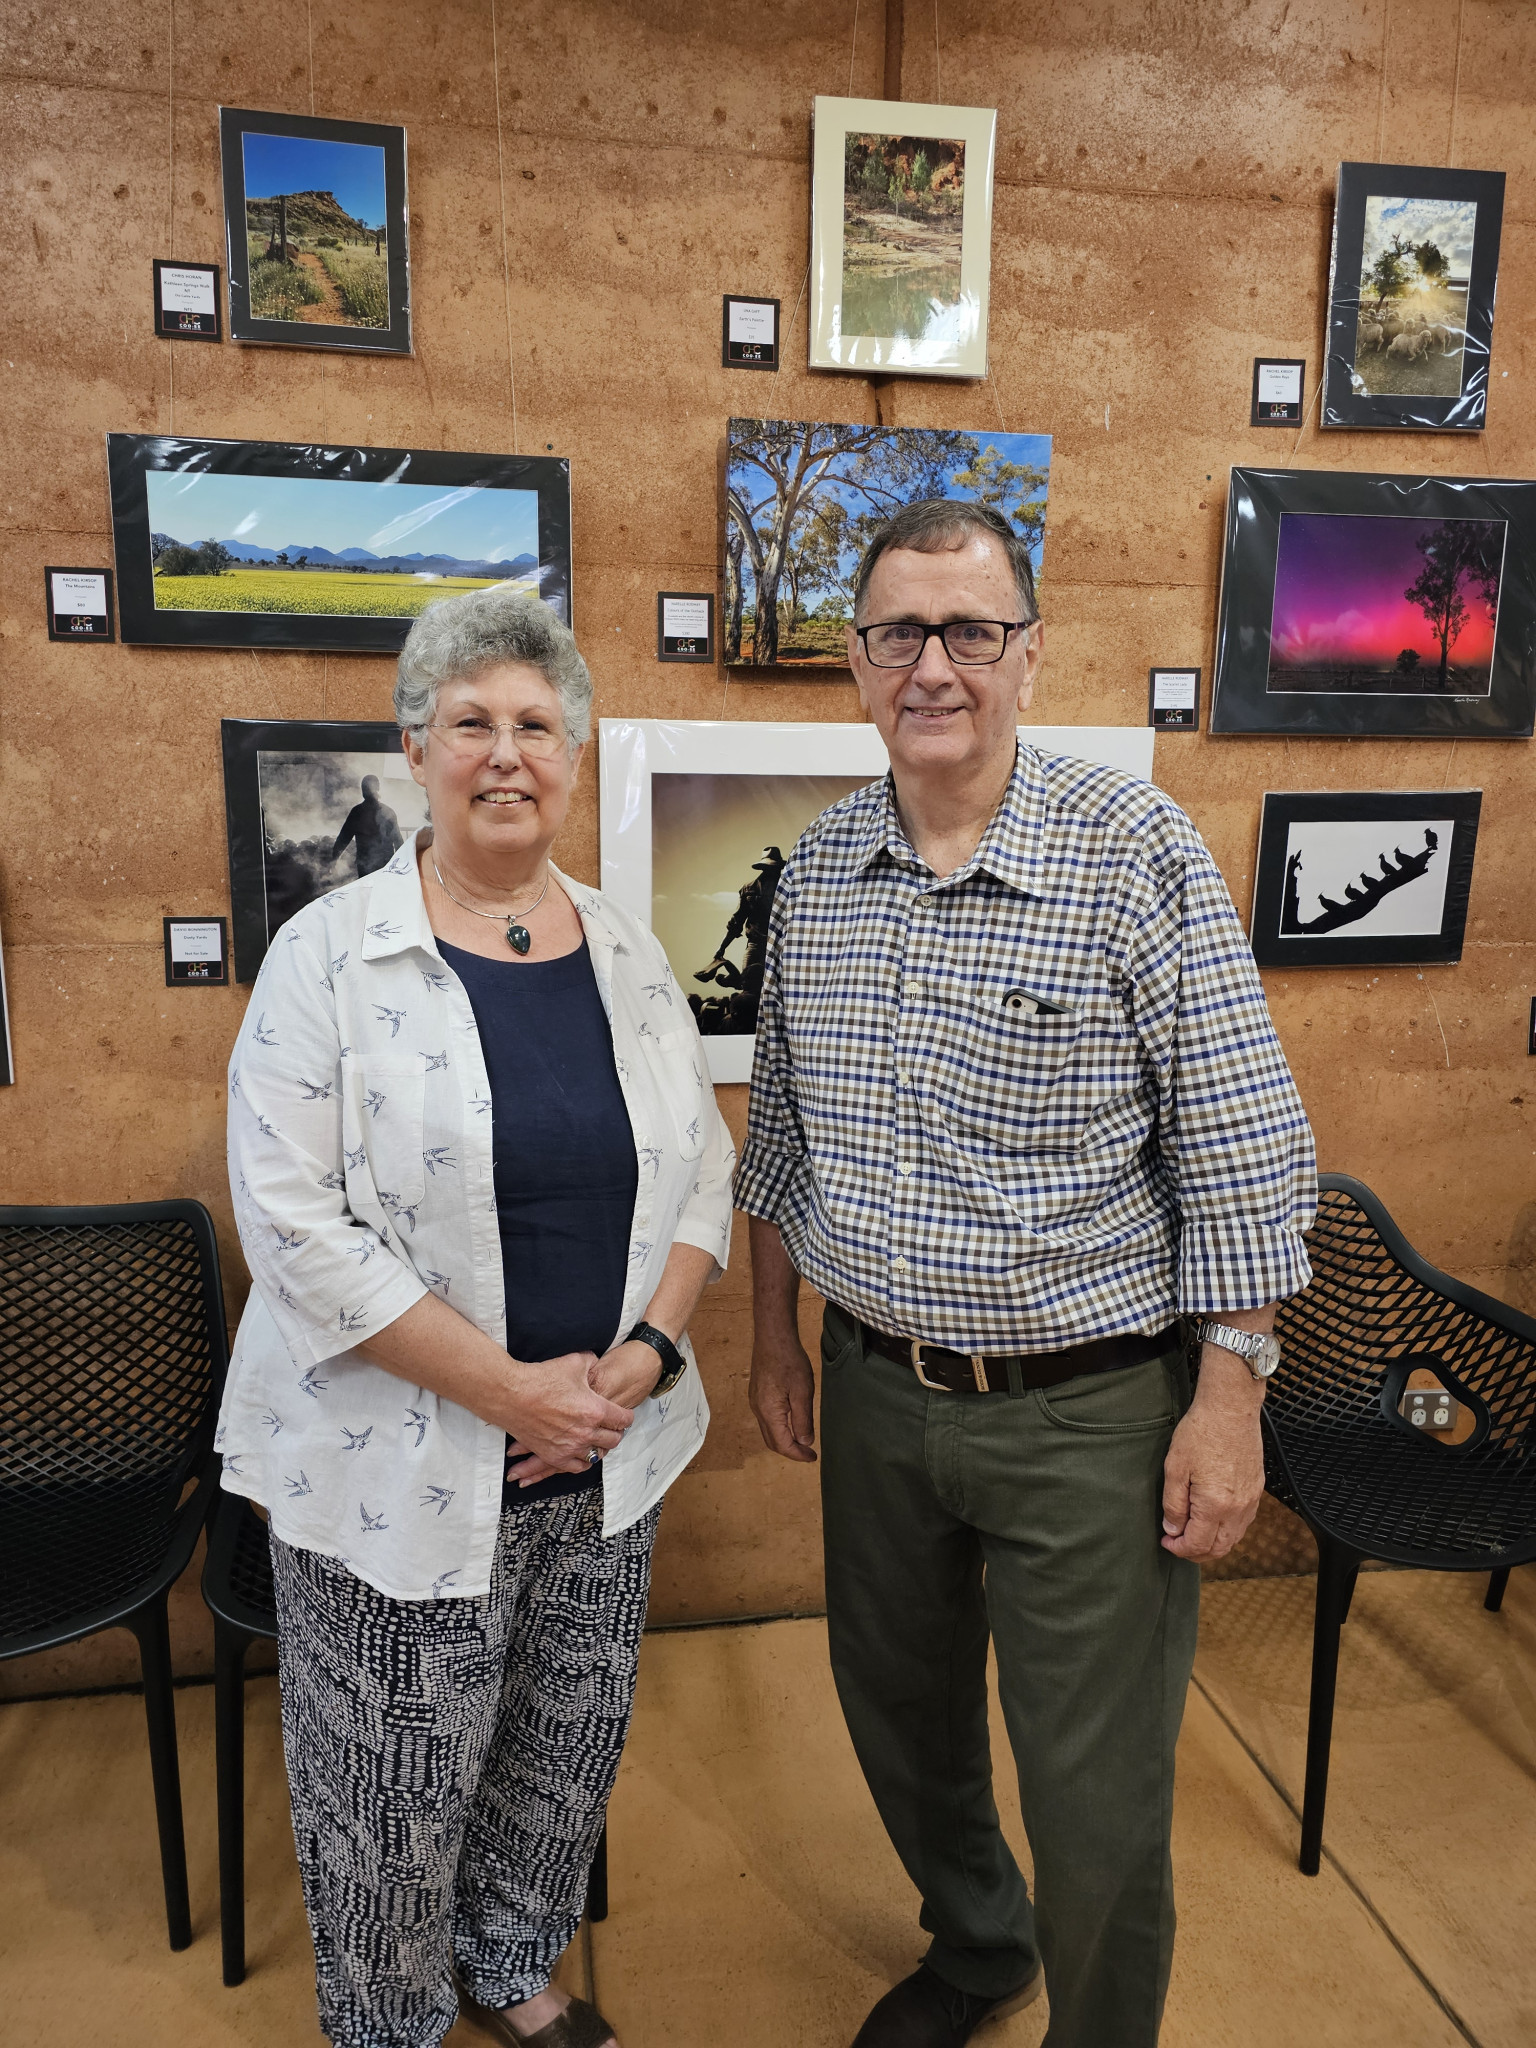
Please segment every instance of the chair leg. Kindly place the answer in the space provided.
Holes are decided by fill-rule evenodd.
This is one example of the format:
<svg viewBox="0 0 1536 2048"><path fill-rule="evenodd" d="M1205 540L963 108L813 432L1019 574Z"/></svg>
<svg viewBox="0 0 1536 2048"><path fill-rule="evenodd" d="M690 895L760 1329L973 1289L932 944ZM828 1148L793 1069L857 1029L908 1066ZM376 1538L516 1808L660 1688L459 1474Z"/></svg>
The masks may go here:
<svg viewBox="0 0 1536 2048"><path fill-rule="evenodd" d="M170 1948L176 1952L189 1947L192 1939L166 1593L162 1593L127 1620L138 1640L145 1691L146 1715Z"/></svg>
<svg viewBox="0 0 1536 2048"><path fill-rule="evenodd" d="M595 1923L604 1921L608 1916L608 1894L607 1827L605 1821L589 1873L585 1912L589 1921Z"/></svg>
<svg viewBox="0 0 1536 2048"><path fill-rule="evenodd" d="M1498 1569L1492 1572L1484 1603L1485 1609L1493 1614L1500 1611L1510 1575L1510 1567Z"/></svg>
<svg viewBox="0 0 1536 2048"><path fill-rule="evenodd" d="M1320 1539L1308 1736L1299 1867L1304 1874L1318 1875L1326 1799L1338 1664L1339 1636L1361 1559L1325 1539Z"/></svg>
<svg viewBox="0 0 1536 2048"><path fill-rule="evenodd" d="M215 1620L215 1709L218 1845L223 1983L231 1988L243 1982L245 1974L244 1812L244 1667L250 1636L217 1616Z"/></svg>

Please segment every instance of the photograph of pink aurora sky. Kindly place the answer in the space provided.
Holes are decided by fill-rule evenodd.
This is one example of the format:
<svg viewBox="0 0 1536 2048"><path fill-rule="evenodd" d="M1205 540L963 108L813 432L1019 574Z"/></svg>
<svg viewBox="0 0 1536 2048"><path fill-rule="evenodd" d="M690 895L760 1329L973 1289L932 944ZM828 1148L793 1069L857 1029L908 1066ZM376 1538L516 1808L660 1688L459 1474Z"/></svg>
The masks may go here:
<svg viewBox="0 0 1536 2048"><path fill-rule="evenodd" d="M1268 689L1272 694L1304 692L1484 696L1490 691L1506 527L1504 521L1286 512L1281 519L1272 619Z"/></svg>

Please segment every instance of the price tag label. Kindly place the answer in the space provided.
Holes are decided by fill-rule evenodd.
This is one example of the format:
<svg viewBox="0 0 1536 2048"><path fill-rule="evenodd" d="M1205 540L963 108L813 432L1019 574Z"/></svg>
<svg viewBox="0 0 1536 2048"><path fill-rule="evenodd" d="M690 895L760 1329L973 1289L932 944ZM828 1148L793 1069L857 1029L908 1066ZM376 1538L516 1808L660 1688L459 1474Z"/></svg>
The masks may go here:
<svg viewBox="0 0 1536 2048"><path fill-rule="evenodd" d="M166 980L167 986L199 986L228 985L227 922L224 918L167 918L163 920Z"/></svg>

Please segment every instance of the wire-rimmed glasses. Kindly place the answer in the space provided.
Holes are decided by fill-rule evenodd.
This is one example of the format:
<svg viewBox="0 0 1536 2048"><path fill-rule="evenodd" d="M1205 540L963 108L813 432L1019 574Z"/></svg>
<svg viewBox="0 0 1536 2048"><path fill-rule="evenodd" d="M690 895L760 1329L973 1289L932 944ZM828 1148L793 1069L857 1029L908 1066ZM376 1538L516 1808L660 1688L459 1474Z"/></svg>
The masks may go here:
<svg viewBox="0 0 1536 2048"><path fill-rule="evenodd" d="M469 714L448 723L434 723L425 728L438 735L449 750L463 758L481 757L491 754L501 731L508 730L519 753L529 759L552 758L568 745L568 738L564 730L538 719L518 722L510 720L492 721Z"/></svg>
<svg viewBox="0 0 1536 2048"><path fill-rule="evenodd" d="M930 637L939 637L949 659L957 665L989 665L1002 659L1011 632L1022 629L1030 622L968 619L932 624L915 621L888 621L856 628L871 665L884 668L905 668L917 665Z"/></svg>

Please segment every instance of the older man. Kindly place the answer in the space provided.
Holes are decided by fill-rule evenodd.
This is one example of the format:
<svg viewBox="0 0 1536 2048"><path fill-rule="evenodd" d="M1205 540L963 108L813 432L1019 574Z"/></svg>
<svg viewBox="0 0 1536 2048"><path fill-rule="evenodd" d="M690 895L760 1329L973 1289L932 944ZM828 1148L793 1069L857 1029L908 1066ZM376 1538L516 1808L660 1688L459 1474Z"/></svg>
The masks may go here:
<svg viewBox="0 0 1536 2048"><path fill-rule="evenodd" d="M1196 830L1159 791L1118 772L1018 745L1015 718L1029 706L1042 641L1027 550L1003 518L980 506L932 501L903 509L876 535L860 568L848 660L891 759L891 776L828 810L797 844L777 889L762 996L749 1127L735 1198L751 1219L756 1326L751 1400L767 1445L792 1460L814 1459L813 1374L795 1323L801 1275L823 1294L822 1479L831 1660L849 1731L886 1828L921 1896L927 1958L870 2012L854 2048L958 2048L986 2018L1050 1990L1049 2048L1151 2048L1159 2029L1174 1935L1169 1844L1174 1751L1195 1644L1199 1560L1224 1555L1249 1524L1263 1488L1259 1406L1278 1355L1272 1305L1305 1285L1316 1176L1310 1134L1225 886ZM992 1791L985 1688L990 1636L1036 1872L1036 1907L1000 1831ZM1192 1399L1185 1354L1190 1322L1204 1340Z"/></svg>

